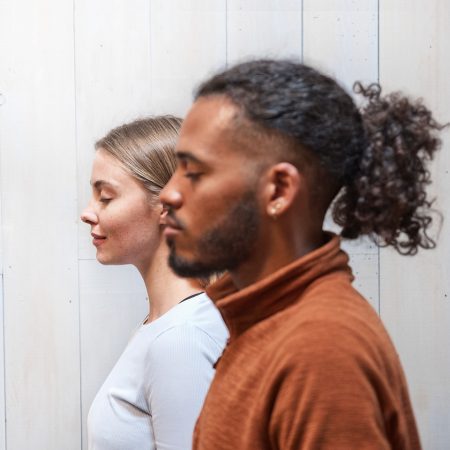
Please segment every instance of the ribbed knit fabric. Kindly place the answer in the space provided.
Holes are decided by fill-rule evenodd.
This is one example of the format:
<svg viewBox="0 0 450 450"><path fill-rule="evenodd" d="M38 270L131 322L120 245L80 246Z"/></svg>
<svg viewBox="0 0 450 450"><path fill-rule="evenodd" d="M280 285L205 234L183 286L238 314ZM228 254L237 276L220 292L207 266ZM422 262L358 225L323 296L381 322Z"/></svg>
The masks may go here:
<svg viewBox="0 0 450 450"><path fill-rule="evenodd" d="M229 334L216 308L204 293L177 305L155 321L139 327L95 398L88 415L88 450L191 450L193 428L214 373L213 365L221 354Z"/></svg>
<svg viewBox="0 0 450 450"><path fill-rule="evenodd" d="M221 312L230 330L230 341L216 367L216 373L195 430L194 449L201 450L418 450L420 444L403 372L396 352L378 316L365 299L351 286L352 278L347 255L341 250L338 237L332 235L325 245L253 285L238 292L229 277L225 276L207 290Z"/></svg>

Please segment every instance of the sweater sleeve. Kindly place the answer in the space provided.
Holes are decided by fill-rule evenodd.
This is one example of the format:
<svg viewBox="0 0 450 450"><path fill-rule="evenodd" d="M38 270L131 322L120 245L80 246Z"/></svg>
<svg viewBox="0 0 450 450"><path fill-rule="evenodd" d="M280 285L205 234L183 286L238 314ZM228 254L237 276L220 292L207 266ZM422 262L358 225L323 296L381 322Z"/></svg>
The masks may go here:
<svg viewBox="0 0 450 450"><path fill-rule="evenodd" d="M270 420L270 432L272 447L287 450L309 449L336 450L364 449L369 450L386 450L391 448L386 436L386 423L400 420L396 413L396 408L394 404L387 408L387 420L380 406L383 402L390 403L389 381L383 371L382 357L371 348L370 343L362 343L359 336L342 329L342 325L310 323L295 339L286 341L283 349L273 360L274 370L278 375L275 384L274 400ZM410 448L399 444L398 448Z"/></svg>
<svg viewBox="0 0 450 450"><path fill-rule="evenodd" d="M193 325L184 324L167 329L153 342L148 354L147 375L147 400L149 407L156 446L156 450L186 450L192 448L192 438L194 426L213 376L214 372L213 365L220 355L221 348L205 331Z"/></svg>

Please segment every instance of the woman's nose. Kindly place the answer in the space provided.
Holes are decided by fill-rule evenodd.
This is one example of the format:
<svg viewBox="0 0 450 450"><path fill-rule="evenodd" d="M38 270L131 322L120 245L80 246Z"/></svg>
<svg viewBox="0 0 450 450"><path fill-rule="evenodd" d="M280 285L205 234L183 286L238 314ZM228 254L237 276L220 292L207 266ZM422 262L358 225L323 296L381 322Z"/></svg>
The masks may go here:
<svg viewBox="0 0 450 450"><path fill-rule="evenodd" d="M80 217L82 221L88 224L93 225L97 223L98 221L97 215L95 213L92 209L88 207L82 213Z"/></svg>

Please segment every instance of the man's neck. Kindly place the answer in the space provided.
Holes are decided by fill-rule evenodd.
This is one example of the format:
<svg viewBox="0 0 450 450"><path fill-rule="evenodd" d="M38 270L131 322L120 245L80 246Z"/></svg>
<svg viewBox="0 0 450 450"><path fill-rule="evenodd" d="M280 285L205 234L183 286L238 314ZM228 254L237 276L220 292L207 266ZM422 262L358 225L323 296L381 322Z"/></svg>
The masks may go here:
<svg viewBox="0 0 450 450"><path fill-rule="evenodd" d="M282 233L276 233L269 238L265 239L266 243L257 243L251 257L249 258L236 269L229 272L232 280L236 287L240 290L265 278L271 274L318 248L324 244L324 234L322 230L315 235L311 235L306 239L298 234L291 239L286 239L286 235Z"/></svg>

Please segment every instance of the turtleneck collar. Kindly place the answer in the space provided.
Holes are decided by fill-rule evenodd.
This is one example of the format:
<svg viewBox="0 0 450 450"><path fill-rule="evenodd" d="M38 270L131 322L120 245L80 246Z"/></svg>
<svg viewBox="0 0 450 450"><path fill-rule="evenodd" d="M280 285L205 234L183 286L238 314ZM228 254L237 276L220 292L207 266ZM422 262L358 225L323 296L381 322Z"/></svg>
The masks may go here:
<svg viewBox="0 0 450 450"><path fill-rule="evenodd" d="M351 280L353 279L351 270L348 264L348 256L340 247L340 238L332 233L327 233L328 240L324 245L287 265L261 280L239 291L232 281L230 275L225 275L207 289L208 296L214 301L230 331L230 341L235 339L253 325L286 308L297 301L304 290L318 279L332 273L341 272Z"/></svg>

